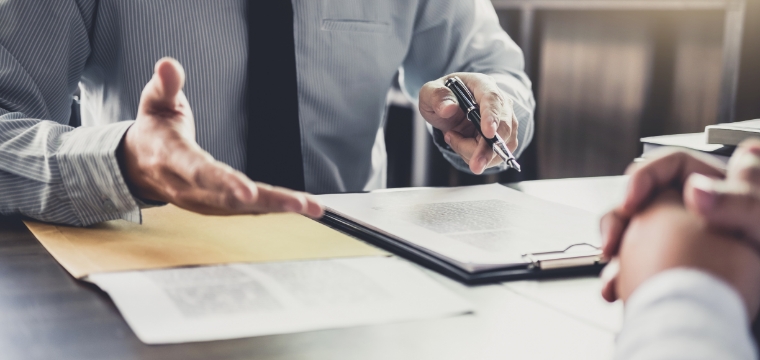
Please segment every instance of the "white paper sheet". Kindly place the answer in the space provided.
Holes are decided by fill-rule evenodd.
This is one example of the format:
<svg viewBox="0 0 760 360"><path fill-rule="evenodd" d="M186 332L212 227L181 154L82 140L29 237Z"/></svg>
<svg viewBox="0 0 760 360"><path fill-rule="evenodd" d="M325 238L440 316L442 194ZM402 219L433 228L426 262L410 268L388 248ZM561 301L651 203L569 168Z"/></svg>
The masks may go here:
<svg viewBox="0 0 760 360"><path fill-rule="evenodd" d="M464 187L387 191L364 194L341 194L319 195L320 200L329 210L363 225L423 249L447 258L467 270L475 271L510 265L525 264L522 254L563 250L570 245L580 243L599 245L598 220L596 216L584 210L543 200L497 184Z"/></svg>
<svg viewBox="0 0 760 360"><path fill-rule="evenodd" d="M96 284L109 294L130 326L141 341L150 344L160 344L227 339L380 323L452 315L472 311L470 304L448 290L411 265L395 258L381 257L356 258L275 263L243 264L95 274L89 276L87 280Z"/></svg>

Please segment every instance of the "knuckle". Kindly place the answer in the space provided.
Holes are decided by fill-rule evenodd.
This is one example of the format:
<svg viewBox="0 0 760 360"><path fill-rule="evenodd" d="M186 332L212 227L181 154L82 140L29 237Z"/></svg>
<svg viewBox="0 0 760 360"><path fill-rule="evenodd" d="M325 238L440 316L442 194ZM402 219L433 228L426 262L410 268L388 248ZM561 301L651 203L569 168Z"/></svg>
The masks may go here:
<svg viewBox="0 0 760 360"><path fill-rule="evenodd" d="M504 119L502 119L502 113L498 108L494 107L490 107L488 112L491 116L491 118L496 120L500 122L503 122Z"/></svg>
<svg viewBox="0 0 760 360"><path fill-rule="evenodd" d="M172 201L169 202L177 202L185 199L186 196L186 192L175 187L169 187L164 189L164 192L167 197Z"/></svg>
<svg viewBox="0 0 760 360"><path fill-rule="evenodd" d="M629 164L624 172L625 175L635 175L641 167L642 166L638 163L634 162Z"/></svg>
<svg viewBox="0 0 760 360"><path fill-rule="evenodd" d="M433 89L432 94L436 100L442 99L450 96L451 95L451 91L447 88L444 86L438 86Z"/></svg>
<svg viewBox="0 0 760 360"><path fill-rule="evenodd" d="M489 75L488 75L481 73L475 73L473 74L476 80L483 83L495 83L494 79Z"/></svg>
<svg viewBox="0 0 760 360"><path fill-rule="evenodd" d="M665 160L672 160L678 162L682 162L687 160L688 156L688 155L685 151L678 149L668 149L669 151L664 153L660 158L660 159Z"/></svg>
<svg viewBox="0 0 760 360"><path fill-rule="evenodd" d="M154 152L146 158L145 164L147 168L154 169L159 169L163 167L167 163L165 154L158 152Z"/></svg>
<svg viewBox="0 0 760 360"><path fill-rule="evenodd" d="M190 166L190 179L194 185L204 185L205 179L208 173L216 173L216 169L212 169L211 172L207 169L203 169L205 167L199 164L194 165Z"/></svg>
<svg viewBox="0 0 760 360"><path fill-rule="evenodd" d="M237 197L233 191L225 191L222 196L221 204L227 208L235 210L239 210L243 209L245 204Z"/></svg>
<svg viewBox="0 0 760 360"><path fill-rule="evenodd" d="M484 95L486 100L490 102L493 105L504 106L505 101L503 95L498 90L494 89L491 89L486 91Z"/></svg>

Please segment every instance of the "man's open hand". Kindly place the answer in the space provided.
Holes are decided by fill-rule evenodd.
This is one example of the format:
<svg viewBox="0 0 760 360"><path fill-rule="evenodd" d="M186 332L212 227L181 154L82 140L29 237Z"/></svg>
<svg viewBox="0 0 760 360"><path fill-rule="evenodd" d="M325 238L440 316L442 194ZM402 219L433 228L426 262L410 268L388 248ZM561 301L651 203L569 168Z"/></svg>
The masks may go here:
<svg viewBox="0 0 760 360"><path fill-rule="evenodd" d="M163 58L156 63L153 77L143 90L136 120L127 132L117 152L123 174L133 194L141 198L172 203L180 207L200 213L217 215L280 212L295 212L318 218L324 213L317 201L309 194L252 182L247 176L216 160L196 143L193 114L182 90L185 78L184 69L175 59Z"/></svg>
<svg viewBox="0 0 760 360"><path fill-rule="evenodd" d="M423 117L434 127L442 131L446 142L455 152L459 154L468 165L473 173L480 174L486 169L500 164L503 160L496 155L471 122L465 116L464 112L460 108L454 94L444 85L446 80L457 75L470 90L480 107L482 133L489 138L493 138L497 132L504 140L511 151L515 151L518 145L517 133L518 124L513 112L513 102L499 88L493 78L487 75L474 73L454 73L425 84L420 91L419 100L419 110Z"/></svg>

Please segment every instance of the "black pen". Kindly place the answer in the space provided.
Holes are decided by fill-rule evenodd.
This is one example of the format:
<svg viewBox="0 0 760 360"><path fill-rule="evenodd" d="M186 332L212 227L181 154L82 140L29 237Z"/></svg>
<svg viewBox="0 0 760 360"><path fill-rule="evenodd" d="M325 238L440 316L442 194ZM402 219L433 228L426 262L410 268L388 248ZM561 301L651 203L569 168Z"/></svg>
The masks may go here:
<svg viewBox="0 0 760 360"><path fill-rule="evenodd" d="M472 122L488 144L493 148L494 152L502 158L506 162L508 166L515 169L520 173L521 169L514 156L509 150L500 135L497 132L494 137L490 139L483 135L481 127L481 116L478 105L470 91L458 77L454 76L445 81L445 85L453 92L457 99L460 107L465 113L468 120Z"/></svg>

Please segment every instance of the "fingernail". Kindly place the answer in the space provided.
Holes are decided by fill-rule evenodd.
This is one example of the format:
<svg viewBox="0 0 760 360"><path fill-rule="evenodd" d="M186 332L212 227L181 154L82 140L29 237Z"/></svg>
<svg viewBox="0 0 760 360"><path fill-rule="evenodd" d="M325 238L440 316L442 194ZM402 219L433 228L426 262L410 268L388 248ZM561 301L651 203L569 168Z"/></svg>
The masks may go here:
<svg viewBox="0 0 760 360"><path fill-rule="evenodd" d="M689 180L690 183L694 190L694 200L696 205L701 212L709 212L714 208L717 201L717 195L715 187L715 181L712 179L706 176L698 174L693 174Z"/></svg>
<svg viewBox="0 0 760 360"><path fill-rule="evenodd" d="M447 133L444 137L444 140L450 147L451 143L451 135Z"/></svg>
<svg viewBox="0 0 760 360"><path fill-rule="evenodd" d="M499 120L497 119L492 122L492 128L495 134L498 132L499 122Z"/></svg>
<svg viewBox="0 0 760 360"><path fill-rule="evenodd" d="M481 167L482 167L484 171L488 163L488 161L485 156L483 156L479 158L479 163Z"/></svg>

